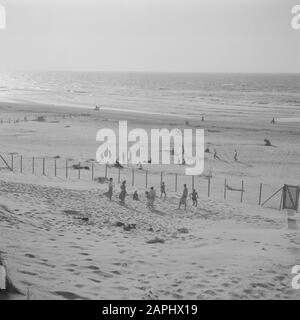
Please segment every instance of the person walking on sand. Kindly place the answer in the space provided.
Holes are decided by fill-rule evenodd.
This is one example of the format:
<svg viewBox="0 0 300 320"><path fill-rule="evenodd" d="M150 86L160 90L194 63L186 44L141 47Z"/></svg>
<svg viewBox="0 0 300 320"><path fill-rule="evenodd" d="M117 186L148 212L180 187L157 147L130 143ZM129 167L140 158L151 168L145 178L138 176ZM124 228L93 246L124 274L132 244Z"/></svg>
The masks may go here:
<svg viewBox="0 0 300 320"><path fill-rule="evenodd" d="M105 194L109 199L111 202L112 198L114 185L113 183L113 179L111 177L109 180L109 186L108 184L109 189L108 190Z"/></svg>
<svg viewBox="0 0 300 320"><path fill-rule="evenodd" d="M275 124L275 118L273 117L272 121L271 119L271 124Z"/></svg>
<svg viewBox="0 0 300 320"><path fill-rule="evenodd" d="M193 202L193 206L197 207L198 205L198 198L199 198L198 194L194 188L192 194L191 192L191 197Z"/></svg>
<svg viewBox="0 0 300 320"><path fill-rule="evenodd" d="M155 209L154 208L154 206L156 195L156 191L155 193L154 187L151 187L150 191L148 192L147 199L148 200L147 203L147 207L151 210Z"/></svg>
<svg viewBox="0 0 300 320"><path fill-rule="evenodd" d="M238 155L237 150L235 150L234 157L234 161L237 162L238 160Z"/></svg>
<svg viewBox="0 0 300 320"><path fill-rule="evenodd" d="M164 194L164 200L166 200L166 189L165 182L162 182L161 185L161 193L160 197L161 199Z"/></svg>
<svg viewBox="0 0 300 320"><path fill-rule="evenodd" d="M120 188L121 190L119 197L121 203L124 204L125 204L125 198L127 194L126 187L126 181L123 181Z"/></svg>
<svg viewBox="0 0 300 320"><path fill-rule="evenodd" d="M186 184L184 184L184 188L182 196L180 200L178 209L181 209L181 205L184 205L185 207L185 211L187 207L187 205L188 189Z"/></svg>
<svg viewBox="0 0 300 320"><path fill-rule="evenodd" d="M220 160L219 155L218 157L217 151L218 150L214 149L214 157L213 155L214 159L219 160Z"/></svg>

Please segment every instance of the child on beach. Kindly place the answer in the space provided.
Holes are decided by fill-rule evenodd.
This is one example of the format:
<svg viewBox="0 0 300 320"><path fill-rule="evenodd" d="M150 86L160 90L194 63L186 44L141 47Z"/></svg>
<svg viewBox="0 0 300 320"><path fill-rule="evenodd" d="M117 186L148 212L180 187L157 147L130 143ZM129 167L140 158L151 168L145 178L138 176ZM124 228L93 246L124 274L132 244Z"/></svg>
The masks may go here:
<svg viewBox="0 0 300 320"><path fill-rule="evenodd" d="M135 201L139 201L139 198L138 193L136 190L133 195L133 200Z"/></svg>
<svg viewBox="0 0 300 320"><path fill-rule="evenodd" d="M180 200L178 209L181 209L181 205L184 205L185 207L185 211L187 207L187 205L188 189L186 184L184 184L184 187L183 194Z"/></svg>
<svg viewBox="0 0 300 320"><path fill-rule="evenodd" d="M113 191L114 183L113 185L113 180L111 177L109 180L109 188L107 192L104 194L109 198L110 202L112 199Z"/></svg>
<svg viewBox="0 0 300 320"><path fill-rule="evenodd" d="M198 194L194 188L192 194L191 192L191 197L193 202L193 206L197 207L198 205L198 198L199 198Z"/></svg>
<svg viewBox="0 0 300 320"><path fill-rule="evenodd" d="M166 191L165 182L162 182L161 187L161 193L160 197L161 199L164 194L164 200L166 200Z"/></svg>
<svg viewBox="0 0 300 320"><path fill-rule="evenodd" d="M126 181L123 181L120 188L121 190L120 195L119 193L119 197L121 204L125 204L125 198L127 194L126 187Z"/></svg>

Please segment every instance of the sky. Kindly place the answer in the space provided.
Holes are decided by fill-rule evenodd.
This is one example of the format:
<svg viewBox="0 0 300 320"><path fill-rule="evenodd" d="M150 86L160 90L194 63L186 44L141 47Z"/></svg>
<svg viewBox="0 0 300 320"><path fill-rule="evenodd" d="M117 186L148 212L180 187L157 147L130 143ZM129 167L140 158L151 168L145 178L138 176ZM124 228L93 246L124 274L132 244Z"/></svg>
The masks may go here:
<svg viewBox="0 0 300 320"><path fill-rule="evenodd" d="M300 72L300 31L291 29L292 9L300 0L41 0L0 0L0 4L6 8L6 30L0 30L0 71L21 70L138 71L163 72Z"/></svg>

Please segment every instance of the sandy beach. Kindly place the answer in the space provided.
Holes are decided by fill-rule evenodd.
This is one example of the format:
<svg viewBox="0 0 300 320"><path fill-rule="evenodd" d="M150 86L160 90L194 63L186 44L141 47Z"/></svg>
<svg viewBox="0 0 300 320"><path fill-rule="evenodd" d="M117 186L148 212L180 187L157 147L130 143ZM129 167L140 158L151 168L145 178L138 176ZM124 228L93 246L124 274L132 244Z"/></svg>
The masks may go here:
<svg viewBox="0 0 300 320"><path fill-rule="evenodd" d="M18 168L12 173L1 162L0 196L0 251L5 260L10 277L22 295L10 295L11 299L242 299L299 299L299 292L291 288L291 268L300 262L300 235L298 230L288 225L284 212L278 210L280 203L280 195L262 208L257 203L260 182L264 184L263 200L285 184L299 185L300 173L299 123L285 122L270 124L269 109L261 107L251 114L245 113L237 114L235 108L209 113L203 123L196 117L182 119L177 116L139 113L115 110L102 110L98 113L90 109L23 103L1 102L0 107L3 122L0 126L1 153L9 161L9 154L21 155L26 159L45 157L50 161L55 157L60 161L57 178L49 170L43 177L38 163L36 173L32 175L29 161L24 160L23 174ZM153 127L173 129L177 127L204 128L206 144L212 150L216 147L221 160L214 160L211 152L206 154L204 175L196 179L196 188L199 194L199 207L193 208L190 200L187 211L177 209L184 180L178 181L178 191L174 191L174 173L182 174L184 167L175 165L169 167L144 165L150 174L149 188L152 184L159 193L160 171L164 171L167 187L167 200L156 200L156 211L150 211L146 206L144 179L137 177L135 187L130 186L130 174L127 178L129 195L126 200L126 206L120 206L118 199L119 185L115 176L115 190L111 203L104 194L107 190L107 184L91 181L90 172L83 172L80 181L75 170L70 170L70 176L65 179L62 162L66 159L84 164L94 159L97 147L96 134L100 128L116 128L119 120L127 120L131 128L142 127L147 130ZM223 197L224 178L232 188L240 188L242 179L246 185L242 204L239 193L228 191L226 201ZM283 113L278 108L277 117L293 117L297 112L296 108L286 108ZM207 181L205 175L212 172L211 196L207 197ZM142 201L132 201L132 194L137 189ZM264 147L264 139L270 139L274 147ZM233 157L234 149L238 149L239 161L235 162ZM94 177L104 177L104 171L99 168ZM45 122L31 121L39 116L45 117ZM26 116L29 121L22 121ZM190 189L190 178L187 182Z"/></svg>

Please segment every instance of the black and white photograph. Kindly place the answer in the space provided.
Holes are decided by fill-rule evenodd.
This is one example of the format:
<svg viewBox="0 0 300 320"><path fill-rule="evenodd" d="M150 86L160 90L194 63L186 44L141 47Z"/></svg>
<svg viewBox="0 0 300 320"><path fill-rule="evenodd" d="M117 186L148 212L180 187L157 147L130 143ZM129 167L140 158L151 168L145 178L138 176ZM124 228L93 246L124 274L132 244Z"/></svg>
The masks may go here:
<svg viewBox="0 0 300 320"><path fill-rule="evenodd" d="M154 301L255 300L300 300L300 0L0 0L0 300L83 300ZM118 309L113 303L102 309L102 315L117 315L136 316L137 309ZM198 314L202 303L188 310L190 314ZM170 310L149 309L162 315Z"/></svg>

